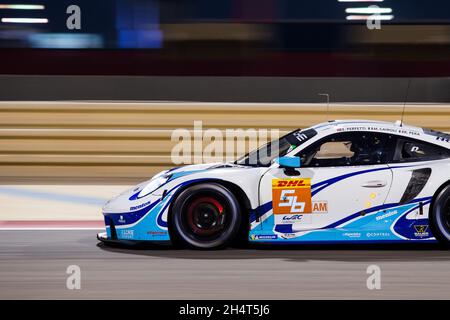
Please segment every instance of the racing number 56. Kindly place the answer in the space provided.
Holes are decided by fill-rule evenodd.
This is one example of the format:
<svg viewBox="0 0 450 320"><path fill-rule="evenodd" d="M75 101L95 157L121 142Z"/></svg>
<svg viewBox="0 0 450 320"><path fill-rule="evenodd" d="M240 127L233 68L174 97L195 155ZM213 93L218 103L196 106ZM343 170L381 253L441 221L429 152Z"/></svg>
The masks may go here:
<svg viewBox="0 0 450 320"><path fill-rule="evenodd" d="M293 213L304 213L305 211L305 207L306 203L304 202L297 202L297 196L295 196L295 190L292 189L288 190L285 189L281 191L280 200L278 204L279 207L290 207L290 212Z"/></svg>

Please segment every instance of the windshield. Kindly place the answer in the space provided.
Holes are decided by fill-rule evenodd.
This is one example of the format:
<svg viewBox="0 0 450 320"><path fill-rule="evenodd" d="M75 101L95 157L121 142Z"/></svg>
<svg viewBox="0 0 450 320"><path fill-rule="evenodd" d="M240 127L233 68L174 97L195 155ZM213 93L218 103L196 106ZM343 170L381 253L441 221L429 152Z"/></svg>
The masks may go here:
<svg viewBox="0 0 450 320"><path fill-rule="evenodd" d="M242 165L259 167L260 166L270 166L272 162L275 158L284 156L316 135L318 133L313 129L300 130L298 129L284 136L277 140L272 141L249 153L234 162L235 164Z"/></svg>

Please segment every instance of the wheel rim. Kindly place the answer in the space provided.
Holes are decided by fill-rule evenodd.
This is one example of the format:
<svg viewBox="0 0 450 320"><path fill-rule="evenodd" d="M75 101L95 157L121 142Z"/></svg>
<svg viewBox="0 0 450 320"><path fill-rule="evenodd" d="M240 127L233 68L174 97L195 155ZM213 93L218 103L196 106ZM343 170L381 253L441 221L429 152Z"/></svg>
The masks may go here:
<svg viewBox="0 0 450 320"><path fill-rule="evenodd" d="M210 240L219 236L222 232L226 225L226 217L227 217L225 208L220 201L213 197L209 196L202 196L194 199L190 201L187 207L185 218L186 223L191 235L192 235L199 240Z"/></svg>

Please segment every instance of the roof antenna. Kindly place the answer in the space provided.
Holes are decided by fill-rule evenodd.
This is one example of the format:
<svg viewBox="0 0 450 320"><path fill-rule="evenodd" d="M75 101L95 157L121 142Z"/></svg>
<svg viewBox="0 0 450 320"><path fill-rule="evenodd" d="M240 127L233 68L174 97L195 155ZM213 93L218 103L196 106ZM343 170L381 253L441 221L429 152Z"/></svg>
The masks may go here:
<svg viewBox="0 0 450 320"><path fill-rule="evenodd" d="M326 118L326 121L329 121L329 116L328 118L329 113L329 109L330 95L326 93L320 93L317 95L322 96L326 96L327 100Z"/></svg>
<svg viewBox="0 0 450 320"><path fill-rule="evenodd" d="M406 96L405 96L403 108L400 123L400 127L403 127L404 113L405 115L406 104L408 99L409 91L411 83L411 78L409 78L406 92Z"/></svg>

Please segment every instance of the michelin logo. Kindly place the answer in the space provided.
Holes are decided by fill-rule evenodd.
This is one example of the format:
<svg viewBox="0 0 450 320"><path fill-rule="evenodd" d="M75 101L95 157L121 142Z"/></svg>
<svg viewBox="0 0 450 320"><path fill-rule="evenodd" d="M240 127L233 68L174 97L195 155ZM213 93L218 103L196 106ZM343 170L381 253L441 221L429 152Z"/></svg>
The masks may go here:
<svg viewBox="0 0 450 320"><path fill-rule="evenodd" d="M278 238L278 236L276 235L253 235L255 234L251 235L251 240L255 241L256 240L274 240Z"/></svg>

